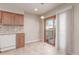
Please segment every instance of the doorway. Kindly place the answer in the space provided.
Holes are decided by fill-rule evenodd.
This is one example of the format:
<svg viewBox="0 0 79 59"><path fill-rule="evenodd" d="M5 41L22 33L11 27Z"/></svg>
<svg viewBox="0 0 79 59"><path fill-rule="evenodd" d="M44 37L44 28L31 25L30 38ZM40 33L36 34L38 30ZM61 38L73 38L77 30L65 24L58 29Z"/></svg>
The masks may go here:
<svg viewBox="0 0 79 59"><path fill-rule="evenodd" d="M49 18L45 19L45 24L44 28L45 26L44 30L45 34L44 32L44 41L51 45L55 46L56 33L56 16L50 16L52 17L47 17Z"/></svg>

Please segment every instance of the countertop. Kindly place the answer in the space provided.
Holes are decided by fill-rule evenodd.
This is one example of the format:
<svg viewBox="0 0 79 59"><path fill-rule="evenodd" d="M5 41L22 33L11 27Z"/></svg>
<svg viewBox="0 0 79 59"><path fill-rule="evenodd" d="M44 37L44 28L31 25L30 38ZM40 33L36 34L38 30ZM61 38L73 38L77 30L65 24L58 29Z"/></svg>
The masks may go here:
<svg viewBox="0 0 79 59"><path fill-rule="evenodd" d="M11 35L16 34L18 33L0 33L0 35ZM23 33L25 32L20 32Z"/></svg>

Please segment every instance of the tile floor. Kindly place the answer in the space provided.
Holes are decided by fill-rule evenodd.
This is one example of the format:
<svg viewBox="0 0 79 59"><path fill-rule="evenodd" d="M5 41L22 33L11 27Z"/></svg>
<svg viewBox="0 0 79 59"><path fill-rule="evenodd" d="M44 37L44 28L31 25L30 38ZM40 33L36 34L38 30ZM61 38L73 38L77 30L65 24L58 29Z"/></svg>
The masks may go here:
<svg viewBox="0 0 79 59"><path fill-rule="evenodd" d="M0 55L64 55L64 53L57 50L52 46L46 43L42 42L33 42L35 43L30 43L26 45L26 46L22 48L16 49L9 51L0 53Z"/></svg>

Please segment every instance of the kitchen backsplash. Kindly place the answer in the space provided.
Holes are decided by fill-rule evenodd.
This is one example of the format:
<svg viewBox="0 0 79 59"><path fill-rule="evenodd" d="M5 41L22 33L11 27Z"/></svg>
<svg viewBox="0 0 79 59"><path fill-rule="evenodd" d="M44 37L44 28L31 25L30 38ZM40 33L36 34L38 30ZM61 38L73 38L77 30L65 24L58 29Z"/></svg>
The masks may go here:
<svg viewBox="0 0 79 59"><path fill-rule="evenodd" d="M7 33L5 34L12 33L23 33L24 31L24 30L23 26L8 26L0 25L0 34L4 34Z"/></svg>

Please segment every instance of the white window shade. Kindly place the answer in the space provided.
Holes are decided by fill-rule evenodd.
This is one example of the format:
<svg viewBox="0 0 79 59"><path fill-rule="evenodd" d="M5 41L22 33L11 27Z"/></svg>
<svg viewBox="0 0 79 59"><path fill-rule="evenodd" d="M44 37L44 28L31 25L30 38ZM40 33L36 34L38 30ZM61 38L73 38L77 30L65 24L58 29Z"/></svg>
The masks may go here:
<svg viewBox="0 0 79 59"><path fill-rule="evenodd" d="M66 20L66 14L67 16L66 12L62 12L64 13L60 13L59 16L59 49L65 49L66 47L66 23L67 25Z"/></svg>
<svg viewBox="0 0 79 59"><path fill-rule="evenodd" d="M73 24L72 13L72 9L68 9L70 10L67 10L63 12L57 14L57 22L58 26L57 24L58 29L57 27L58 33L57 31L58 37L57 35L58 39L57 38L58 41L58 48L61 50L65 50L67 54L68 53L69 54L71 52L72 48L72 41L73 37L72 39L73 35Z"/></svg>

